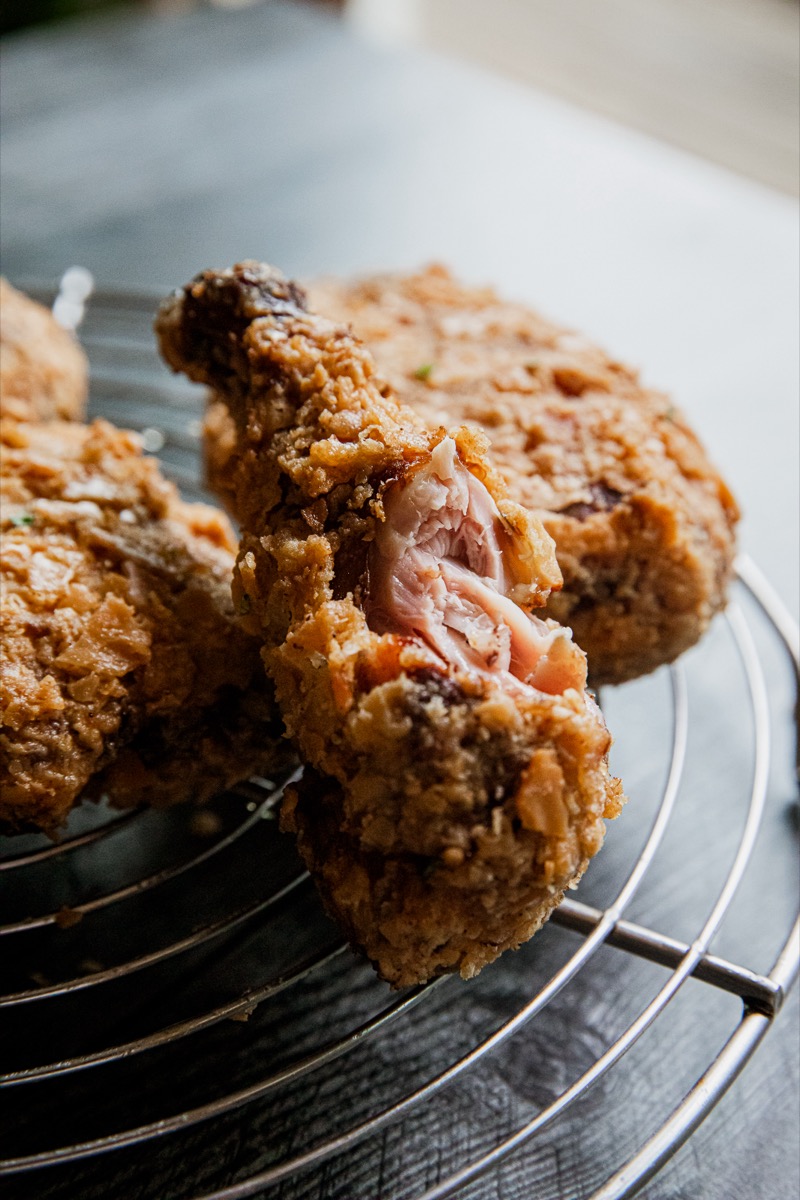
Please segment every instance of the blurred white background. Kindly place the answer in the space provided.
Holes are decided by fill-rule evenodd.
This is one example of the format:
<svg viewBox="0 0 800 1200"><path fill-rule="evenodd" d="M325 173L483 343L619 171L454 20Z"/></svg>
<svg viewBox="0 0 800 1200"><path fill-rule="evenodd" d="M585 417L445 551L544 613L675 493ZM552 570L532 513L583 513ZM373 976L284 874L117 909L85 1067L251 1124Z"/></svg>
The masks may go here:
<svg viewBox="0 0 800 1200"><path fill-rule="evenodd" d="M389 41L399 41L455 54L605 115L796 196L800 191L800 7L796 0L346 0L346 18L371 35Z"/></svg>

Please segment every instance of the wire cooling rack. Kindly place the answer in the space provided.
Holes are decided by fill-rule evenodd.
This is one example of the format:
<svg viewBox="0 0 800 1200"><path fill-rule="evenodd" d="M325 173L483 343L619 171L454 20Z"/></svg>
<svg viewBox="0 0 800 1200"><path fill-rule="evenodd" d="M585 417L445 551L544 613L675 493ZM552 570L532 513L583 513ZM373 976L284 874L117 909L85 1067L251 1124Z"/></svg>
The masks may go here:
<svg viewBox="0 0 800 1200"><path fill-rule="evenodd" d="M450 978L394 995L343 945L275 818L285 779L252 779L204 807L119 814L97 805L78 810L59 844L29 837L0 841L0 1106L1 1172L9 1196L130 1195L222 1200L258 1195L434 1200L454 1195L488 1196L501 1174L511 1196L621 1198L636 1193L695 1130L737 1076L775 1019L798 970L798 930L793 901L796 837L792 710L798 660L796 628L751 560L741 559L732 605L701 645L670 669L601 697L617 741L614 766L623 776L631 800L574 899L566 900L527 948L503 958L469 984ZM90 291L80 275L64 311L80 328L92 364L92 411L139 431L187 496L203 498L198 455L202 394L160 367L149 328L157 296L127 291ZM598 1124L606 1147L600 1155L589 1131Z"/></svg>

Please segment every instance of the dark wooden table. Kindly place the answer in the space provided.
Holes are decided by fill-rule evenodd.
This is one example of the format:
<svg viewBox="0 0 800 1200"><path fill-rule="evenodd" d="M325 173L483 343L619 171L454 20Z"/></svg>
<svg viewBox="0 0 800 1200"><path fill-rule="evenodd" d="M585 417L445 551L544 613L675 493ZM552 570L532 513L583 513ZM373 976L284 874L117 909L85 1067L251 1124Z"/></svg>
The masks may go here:
<svg viewBox="0 0 800 1200"><path fill-rule="evenodd" d="M487 280L592 334L677 394L744 503L743 542L792 611L797 608L797 207L792 201L542 96L449 62L360 43L332 16L298 6L269 3L238 12L201 11L167 19L136 13L58 26L8 38L3 49L2 270L14 281L53 279L74 262L87 266L101 283L167 290L204 266L263 256L298 276L412 266L436 257L470 280ZM414 1118L409 1117L351 1152L270 1190L270 1196L379 1200L417 1195L512 1132L601 1052L638 989L649 996L654 975L607 947L543 1015L535 1033ZM469 1197L588 1197L659 1125L720 1047L730 1013L712 988L693 981L620 1065L538 1140L473 1185ZM324 1137L330 1122L384 1104L396 1060L379 1048L358 1067L340 1066L284 1109L257 1102L226 1119L129 1151L9 1181L9 1195L176 1198L209 1192L261 1168L270 1158L270 1138L295 1151ZM749 1065L692 1138L643 1190L649 1200L785 1200L800 1195L797 991ZM743 740L719 628L708 647L689 656L692 783L630 917L687 941L710 910L734 848L728 800L745 769ZM748 876L712 949L761 972L768 970L797 910L796 791L790 770L792 679L769 648L764 651L778 726L766 815ZM471 985L446 984L434 1013L407 1032L406 1056L416 1069L440 1069L525 1000L528 971L561 960L564 930L549 930ZM579 894L601 907L644 836L650 762L662 741L658 703L639 705L659 679L609 694L609 720L620 719L618 762L632 800Z"/></svg>

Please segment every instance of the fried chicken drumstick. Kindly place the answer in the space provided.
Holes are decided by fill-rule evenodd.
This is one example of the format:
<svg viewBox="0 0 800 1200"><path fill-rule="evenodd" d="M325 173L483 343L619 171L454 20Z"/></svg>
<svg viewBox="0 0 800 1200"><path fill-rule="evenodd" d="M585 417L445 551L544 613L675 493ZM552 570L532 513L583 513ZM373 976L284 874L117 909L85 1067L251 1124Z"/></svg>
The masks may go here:
<svg viewBox="0 0 800 1200"><path fill-rule="evenodd" d="M486 460L483 439L466 431L427 430L377 376L370 354L349 332L307 311L303 292L268 266L248 262L222 272L207 271L163 303L155 324L163 356L172 367L211 387L230 409L236 429L229 487L243 533L234 579L235 603L264 641L263 655L289 730L320 779L310 776L284 814L330 909L387 980L399 987L456 969L468 978L501 952L530 938L582 873L604 838L604 818L616 815L621 803L620 783L607 772L609 734L585 685L585 659L566 630L528 615L560 581L551 541L539 523L512 501Z"/></svg>
<svg viewBox="0 0 800 1200"><path fill-rule="evenodd" d="M0 826L7 832L36 829L55 834L81 794L108 795L119 805L166 804L192 797L200 801L257 771L267 772L286 755L280 719L258 659L258 645L237 626L229 592L235 542L227 519L208 506L184 504L151 459L143 457L136 437L99 420L90 426L57 421L32 425L13 420L3 423L0 450L2 626L3 654L0 664Z"/></svg>

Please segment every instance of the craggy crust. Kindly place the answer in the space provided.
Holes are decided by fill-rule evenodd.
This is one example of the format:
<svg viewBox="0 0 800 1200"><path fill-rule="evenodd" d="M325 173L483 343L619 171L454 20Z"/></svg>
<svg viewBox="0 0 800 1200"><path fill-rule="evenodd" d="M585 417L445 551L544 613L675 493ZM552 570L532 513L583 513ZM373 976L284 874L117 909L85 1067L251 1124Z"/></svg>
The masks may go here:
<svg viewBox="0 0 800 1200"><path fill-rule="evenodd" d="M235 543L227 520L208 506L184 504L133 436L99 420L89 427L62 422L34 425L4 423L0 480L2 500L2 661L0 665L0 823L10 831L34 828L55 833L85 789L95 796L107 791L117 804L166 804L192 797L200 801L258 770L268 770L281 748L281 725L257 656L257 645L237 626L229 593Z"/></svg>
<svg viewBox="0 0 800 1200"><path fill-rule="evenodd" d="M28 421L56 419L82 420L86 406L88 369L85 355L74 337L55 320L49 310L27 297L0 278L0 418Z"/></svg>
<svg viewBox="0 0 800 1200"><path fill-rule="evenodd" d="M579 645L587 652L593 682L623 682L671 661L700 638L712 617L724 606L733 563L737 504L683 417L665 395L642 387L636 374L581 337L552 324L521 305L501 301L490 288L463 288L440 266L407 277L385 275L349 283L323 281L309 288L314 309L350 326L372 351L380 372L429 425L465 422L482 430L490 437L492 459L514 498L536 513L554 540L565 586L549 602L547 614L572 628ZM210 463L213 479L223 474Z"/></svg>
<svg viewBox="0 0 800 1200"><path fill-rule="evenodd" d="M569 888L575 887L604 839L603 819L617 816L623 797L609 786L606 796L598 785L598 764L603 761L609 741L599 716L589 717L578 705L542 706L525 733L510 711L497 711L494 726L484 706L464 698L442 722L433 688L427 703L417 695L400 707L417 718L417 750L427 764L432 782L427 796L415 797L413 824L401 817L404 828L389 850L377 849L363 836L364 824L340 784L306 770L299 785L288 790L281 815L281 829L297 834L298 848L330 915L340 924L352 945L364 951L382 977L400 988L452 970L469 979L506 950L517 948L537 932ZM372 745L380 753L387 779L392 777L396 715L390 712L374 731ZM446 793L472 789L472 803L456 804ZM472 775L467 787L457 774L460 766ZM444 800L450 810L441 822L437 811ZM475 759L483 760L485 771L476 779ZM466 731L465 745L457 743L460 732ZM374 817L382 818L376 796ZM470 736L485 737L477 746Z"/></svg>
<svg viewBox="0 0 800 1200"><path fill-rule="evenodd" d="M517 581L509 595L524 608L540 605L559 580L551 543L539 524L509 499L484 456L483 441L465 430L431 432L396 402L365 349L347 331L307 312L303 293L269 267L246 262L226 272L206 272L163 304L155 325L163 354L170 366L215 389L234 417L235 433L226 488L244 530L233 583L236 603L265 641L263 655L288 727L309 763L324 775L285 816L333 912L387 980L400 987L456 968L467 976L538 928L602 843L605 817L617 815L621 786L607 774L609 736L598 710L583 688L586 662L565 631L538 624L552 643L553 670L566 676L564 689L541 690L503 674L463 669L439 657L421 637L376 629L376 576L382 537L394 536L388 514L447 448L463 477L491 499L505 545L505 565ZM531 622L509 601L523 627ZM418 927L420 908L427 906L424 927Z"/></svg>

